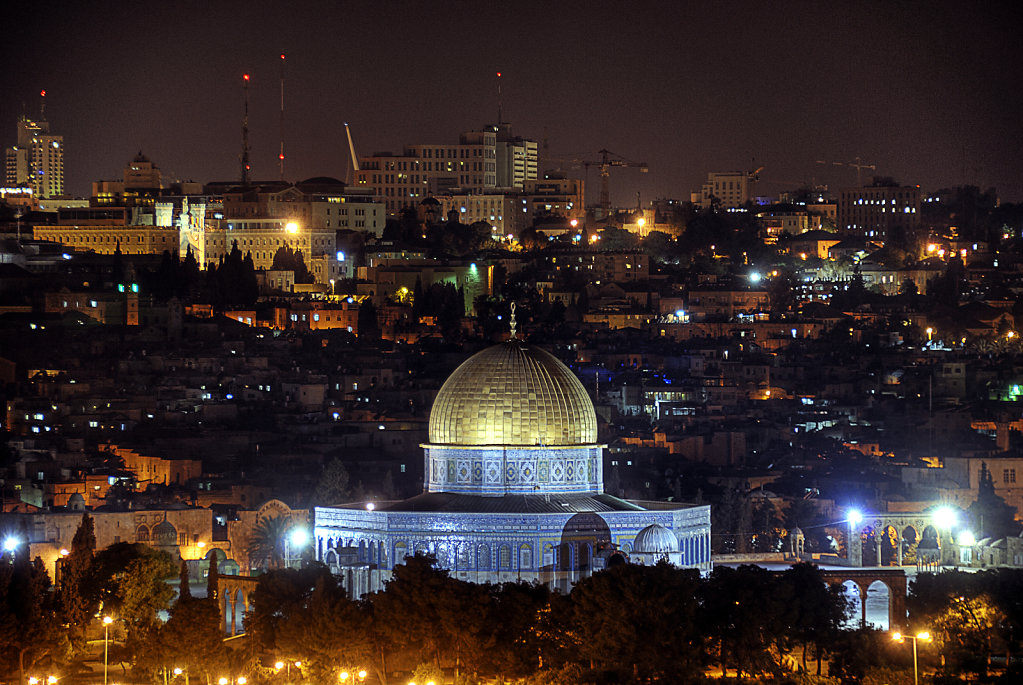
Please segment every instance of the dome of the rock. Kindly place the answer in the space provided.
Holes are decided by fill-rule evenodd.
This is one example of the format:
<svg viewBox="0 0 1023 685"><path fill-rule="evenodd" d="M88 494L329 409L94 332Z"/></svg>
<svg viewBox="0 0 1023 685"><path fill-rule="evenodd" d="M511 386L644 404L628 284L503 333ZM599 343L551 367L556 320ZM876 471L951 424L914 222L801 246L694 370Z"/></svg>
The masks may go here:
<svg viewBox="0 0 1023 685"><path fill-rule="evenodd" d="M583 385L568 367L548 352L514 339L478 352L457 368L443 385L436 398L429 421L429 440L435 445L484 446L562 446L595 444L597 439L596 418L592 403Z"/></svg>

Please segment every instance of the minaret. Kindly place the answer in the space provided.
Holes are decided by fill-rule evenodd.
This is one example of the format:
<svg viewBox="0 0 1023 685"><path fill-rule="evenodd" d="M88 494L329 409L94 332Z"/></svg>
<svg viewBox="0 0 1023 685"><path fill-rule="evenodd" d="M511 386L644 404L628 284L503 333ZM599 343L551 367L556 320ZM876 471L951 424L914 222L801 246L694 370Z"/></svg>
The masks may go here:
<svg viewBox="0 0 1023 685"><path fill-rule="evenodd" d="M243 187L249 186L249 172L250 168L248 134L248 89L250 77L247 73L243 75L244 85L244 114L242 130L241 180Z"/></svg>

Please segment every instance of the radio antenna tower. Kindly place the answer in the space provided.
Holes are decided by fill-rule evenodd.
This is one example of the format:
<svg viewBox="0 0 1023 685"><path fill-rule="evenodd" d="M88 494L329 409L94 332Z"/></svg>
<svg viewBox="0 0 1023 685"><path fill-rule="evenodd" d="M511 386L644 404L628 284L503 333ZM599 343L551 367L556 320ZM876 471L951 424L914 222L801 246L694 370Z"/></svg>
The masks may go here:
<svg viewBox="0 0 1023 685"><path fill-rule="evenodd" d="M284 182L284 162L285 158L284 149L284 77L285 55L282 51L280 55L280 150L279 154L280 180Z"/></svg>
<svg viewBox="0 0 1023 685"><path fill-rule="evenodd" d="M250 152L248 140L248 123L249 87L250 75L247 73L243 75L244 87L244 115L242 129L241 179L242 187L248 187L249 183L250 160L249 159Z"/></svg>
<svg viewBox="0 0 1023 685"><path fill-rule="evenodd" d="M497 83L498 105L498 113L497 124L502 124L502 103L501 82L502 72L498 71L497 74Z"/></svg>

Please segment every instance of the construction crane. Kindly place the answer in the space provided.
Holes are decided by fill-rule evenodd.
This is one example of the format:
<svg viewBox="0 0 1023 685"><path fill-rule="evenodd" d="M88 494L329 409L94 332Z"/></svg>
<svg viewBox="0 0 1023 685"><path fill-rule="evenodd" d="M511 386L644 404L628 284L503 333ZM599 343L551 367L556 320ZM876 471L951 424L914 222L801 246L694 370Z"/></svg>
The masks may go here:
<svg viewBox="0 0 1023 685"><path fill-rule="evenodd" d="M603 213L603 218L610 217L610 205L609 178L611 167L628 167L639 168L642 173L647 173L649 169L646 162L634 162L626 159L606 149L602 149L597 152L601 157L599 161L591 161L583 160L582 163L588 172L589 166L599 166L601 178L600 195L600 207Z"/></svg>
<svg viewBox="0 0 1023 685"><path fill-rule="evenodd" d="M765 166L761 166L751 171L747 172L747 177L749 182L750 196L751 198L756 199L756 195L754 191L756 184L760 179L760 173L764 170Z"/></svg>
<svg viewBox="0 0 1023 685"><path fill-rule="evenodd" d="M360 169L350 129L348 122L344 122L344 126L346 131L351 160L351 167L346 175L346 182L350 184L354 181L354 172L360 171Z"/></svg>
<svg viewBox="0 0 1023 685"><path fill-rule="evenodd" d="M817 160L816 163L821 165L844 166L855 168L857 172L857 187L862 187L862 170L865 169L876 170L876 164L861 164L861 157L856 157L854 162L830 162L821 160Z"/></svg>
<svg viewBox="0 0 1023 685"><path fill-rule="evenodd" d="M544 161L567 164L569 169L583 167L588 175L589 167L594 166L599 167L601 177L600 200L599 198L600 207L603 212L603 218L607 218L610 214L610 202L609 179L611 167L630 167L637 168L643 173L647 173L649 169L646 162L634 162L626 159L606 149L602 149L596 152L600 156L600 160L566 157L553 157L545 155Z"/></svg>

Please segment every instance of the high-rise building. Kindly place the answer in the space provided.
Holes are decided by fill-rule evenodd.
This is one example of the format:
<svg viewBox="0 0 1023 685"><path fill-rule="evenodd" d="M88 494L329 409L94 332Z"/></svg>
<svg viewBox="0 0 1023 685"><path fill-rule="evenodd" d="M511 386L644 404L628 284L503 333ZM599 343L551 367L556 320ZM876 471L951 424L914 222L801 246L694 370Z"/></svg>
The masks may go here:
<svg viewBox="0 0 1023 685"><path fill-rule="evenodd" d="M526 181L537 180L538 158L538 145L536 141L526 139L511 135L511 125L507 123L500 123L494 127L496 134L496 145L497 185L502 188L506 188L514 190L523 190Z"/></svg>
<svg viewBox="0 0 1023 685"><path fill-rule="evenodd" d="M537 142L512 136L509 124L487 125L481 130L462 133L457 144L419 144L406 146L401 154L382 153L360 158L355 178L355 186L373 189L376 197L385 202L387 214L393 215L408 207L417 207L422 200L433 195L490 193L496 189L521 191L526 181L537 179Z"/></svg>
<svg viewBox="0 0 1023 685"><path fill-rule="evenodd" d="M5 150L6 185L32 188L36 197L42 199L64 195L63 136L50 134L49 122L42 119L34 121L23 115L17 122L17 144Z"/></svg>

